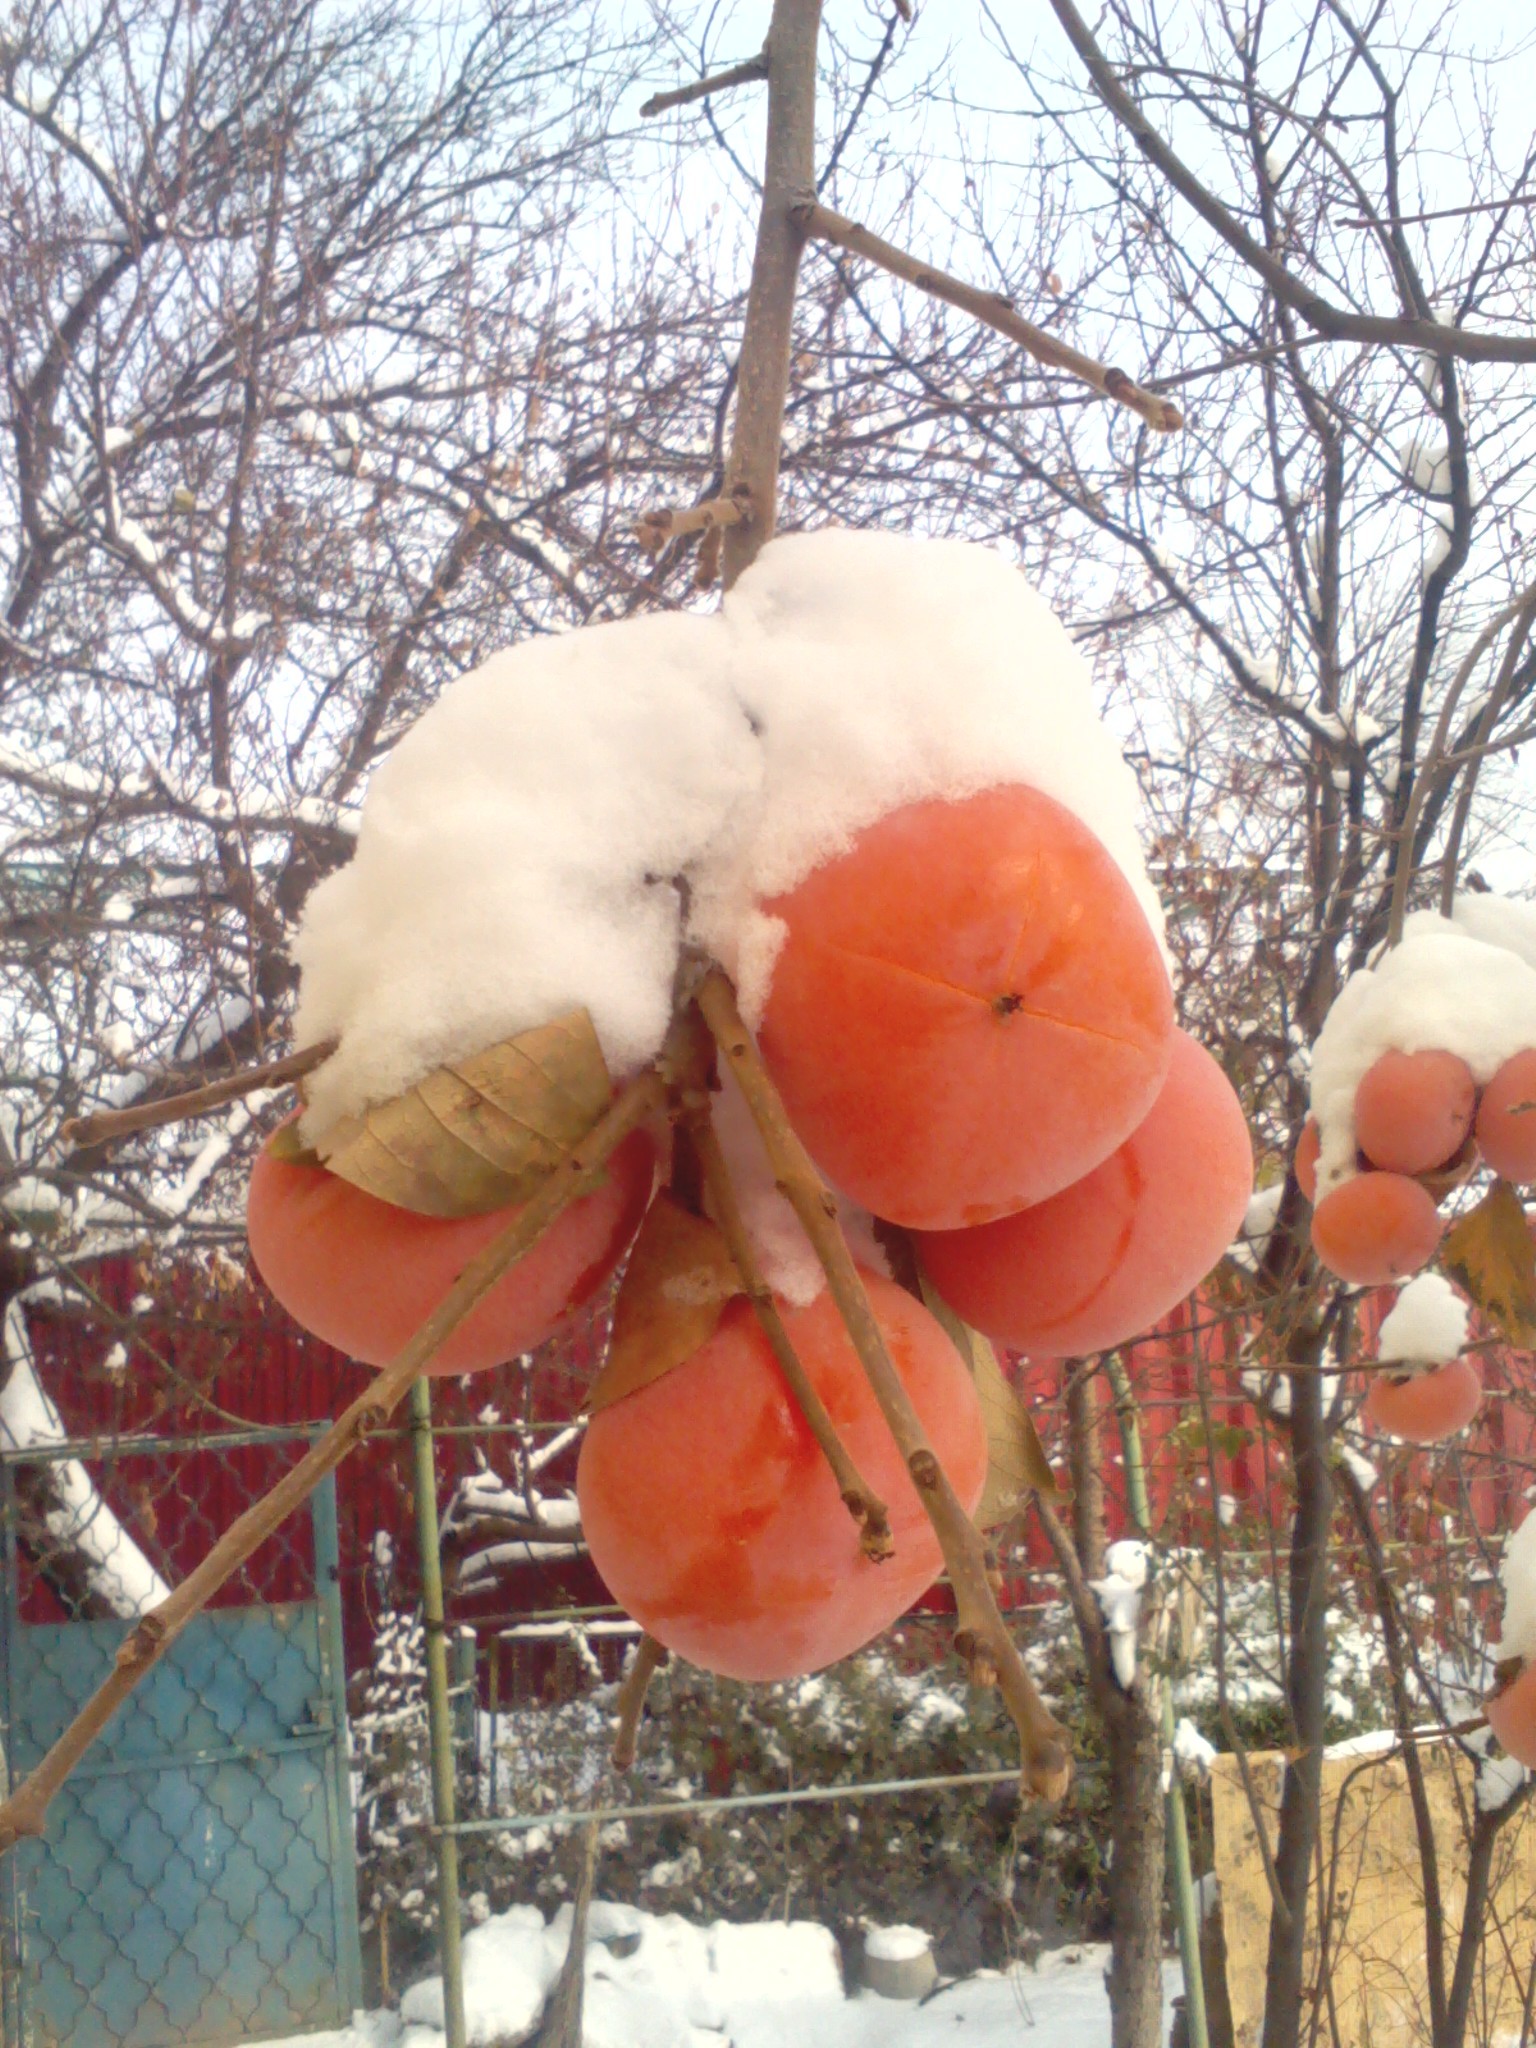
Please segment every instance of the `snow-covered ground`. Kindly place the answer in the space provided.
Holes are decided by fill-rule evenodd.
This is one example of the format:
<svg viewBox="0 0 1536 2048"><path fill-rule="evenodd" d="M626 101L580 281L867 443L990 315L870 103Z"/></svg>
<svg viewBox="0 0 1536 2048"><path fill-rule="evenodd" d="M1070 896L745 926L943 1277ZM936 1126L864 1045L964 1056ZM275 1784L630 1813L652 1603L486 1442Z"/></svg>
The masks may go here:
<svg viewBox="0 0 1536 2048"><path fill-rule="evenodd" d="M894 2001L865 1992L844 1996L835 1941L828 1930L811 1922L695 1925L675 1915L660 1916L598 1901L591 1910L584 2010L584 2048L932 2048L961 2041L968 2048L1084 2048L1109 2038L1109 2006L1104 1984L1107 1947L1076 1946L1049 1953L1034 1967L985 1973L941 1987L920 2004ZM569 1906L546 1925L537 1909L520 1905L474 1929L464 1940L466 2018L471 2048L509 2048L533 2031L569 1940ZM441 1986L434 1977L406 1991L401 2011L362 2014L349 2029L267 2048L440 2048ZM1180 1984L1176 1965L1164 1969L1164 1999L1169 2005Z"/></svg>

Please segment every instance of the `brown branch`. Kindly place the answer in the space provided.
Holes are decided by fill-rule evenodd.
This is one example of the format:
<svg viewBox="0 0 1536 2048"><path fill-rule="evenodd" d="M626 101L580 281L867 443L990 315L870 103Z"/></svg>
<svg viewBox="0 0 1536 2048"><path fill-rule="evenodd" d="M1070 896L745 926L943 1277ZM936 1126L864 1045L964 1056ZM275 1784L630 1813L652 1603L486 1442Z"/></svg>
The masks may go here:
<svg viewBox="0 0 1536 2048"><path fill-rule="evenodd" d="M1473 332L1415 317L1386 317L1348 312L1330 303L1294 276L1281 261L1252 237L1223 204L1176 155L1123 85L1072 0L1050 0L1051 6L1083 64L1100 99L1128 133L1148 162L1272 291L1276 299L1318 333L1329 339L1414 348L1435 356L1474 361L1536 362L1536 336Z"/></svg>
<svg viewBox="0 0 1536 2048"><path fill-rule="evenodd" d="M690 1128L702 1162L706 1186L715 1217L789 1390L832 1470L842 1499L860 1528L863 1553L876 1563L890 1558L894 1549L886 1505L862 1477L853 1459L837 1433L833 1419L795 1350L772 1293L759 1271L720 1144L706 1110Z"/></svg>
<svg viewBox="0 0 1536 2048"><path fill-rule="evenodd" d="M161 1659L193 1617L364 1436L383 1425L435 1352L510 1266L526 1253L568 1204L600 1185L617 1144L667 1103L667 1086L656 1069L628 1084L588 1136L567 1157L539 1191L470 1262L418 1333L285 1476L235 1521L169 1597L143 1617L118 1649L113 1670L14 1794L0 1806L0 1855L22 1837L42 1835L50 1800L143 1676Z"/></svg>
<svg viewBox="0 0 1536 2048"><path fill-rule="evenodd" d="M1064 371L1135 413L1158 432L1171 433L1183 428L1183 415L1174 403L1134 384L1120 369L1105 366L1020 316L1006 296L981 290L934 268L816 202L796 207L796 217L810 238L838 246L871 262L938 299L962 311L1022 346L1043 366Z"/></svg>
<svg viewBox="0 0 1536 2048"><path fill-rule="evenodd" d="M751 514L750 496L739 485L733 494L704 501L694 506L679 509L657 508L645 511L633 527L635 538L647 553L656 555L672 540L696 533L707 533L744 522Z"/></svg>
<svg viewBox="0 0 1536 2048"><path fill-rule="evenodd" d="M698 1006L743 1091L778 1182L795 1211L827 1275L828 1284L882 1412L938 1538L957 1601L956 1649L967 1663L973 1684L998 1686L1019 1731L1025 1787L1048 1800L1063 1797L1071 1778L1071 1757L1065 1734L1043 1703L1002 1620L989 1578L985 1546L937 1459L920 1418L890 1358L866 1292L837 1221L837 1206L792 1127L777 1091L740 1016L731 982L718 968L709 971L697 991Z"/></svg>
<svg viewBox="0 0 1536 2048"><path fill-rule="evenodd" d="M85 1147L112 1142L139 1131L171 1124L199 1116L256 1090L284 1085L313 1071L336 1051L336 1041L328 1040L269 1062L250 1067L198 1088L113 1111L103 1111L67 1121L60 1127L60 1140L67 1145Z"/></svg>
<svg viewBox="0 0 1536 2048"><path fill-rule="evenodd" d="M722 549L725 587L729 589L773 534L784 408L788 387L795 292L805 235L794 210L814 197L814 117L817 45L822 0L774 0L766 49L769 91L762 197L740 356L732 441L726 468L726 496L744 495L751 517L725 530Z"/></svg>
<svg viewBox="0 0 1536 2048"><path fill-rule="evenodd" d="M641 118L649 119L680 106L687 105L742 84L765 81L769 76L769 57L766 49L755 57L684 86L659 93L644 102L639 110Z"/></svg>
<svg viewBox="0 0 1536 2048"><path fill-rule="evenodd" d="M666 1663L670 1652L649 1634L642 1633L633 1658L620 1686L617 1699L618 1723L612 1754L613 1768L624 1773L632 1768L636 1759L639 1728L650 1683L657 1670Z"/></svg>

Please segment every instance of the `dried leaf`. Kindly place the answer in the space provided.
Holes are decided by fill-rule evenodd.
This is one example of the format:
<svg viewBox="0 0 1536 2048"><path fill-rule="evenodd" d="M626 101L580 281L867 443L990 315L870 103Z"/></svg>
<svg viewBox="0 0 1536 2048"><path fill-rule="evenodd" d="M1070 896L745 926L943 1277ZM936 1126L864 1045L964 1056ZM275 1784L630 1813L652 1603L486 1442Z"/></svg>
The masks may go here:
<svg viewBox="0 0 1536 2048"><path fill-rule="evenodd" d="M946 1329L972 1374L986 1426L989 1454L988 1477L974 1519L982 1530L1000 1526L1018 1512L1031 1490L1052 1505L1066 1498L1057 1485L1035 1425L1000 1366L992 1342L963 1321L923 1277L921 1290L925 1304Z"/></svg>
<svg viewBox="0 0 1536 2048"><path fill-rule="evenodd" d="M1480 1204L1451 1228L1444 1241L1444 1265L1508 1342L1527 1349L1536 1344L1536 1244L1518 1192L1500 1178Z"/></svg>
<svg viewBox="0 0 1536 2048"><path fill-rule="evenodd" d="M728 1302L743 1292L741 1279L718 1226L692 1213L664 1191L654 1199L634 1246L616 1304L609 1355L590 1391L587 1407L594 1413L664 1376L696 1351L713 1333Z"/></svg>
<svg viewBox="0 0 1536 2048"><path fill-rule="evenodd" d="M406 1092L357 1116L338 1120L318 1141L319 1160L338 1176L394 1205L440 1218L474 1215L526 1201L600 1118L610 1099L611 1081L589 1013L580 1009L437 1070Z"/></svg>

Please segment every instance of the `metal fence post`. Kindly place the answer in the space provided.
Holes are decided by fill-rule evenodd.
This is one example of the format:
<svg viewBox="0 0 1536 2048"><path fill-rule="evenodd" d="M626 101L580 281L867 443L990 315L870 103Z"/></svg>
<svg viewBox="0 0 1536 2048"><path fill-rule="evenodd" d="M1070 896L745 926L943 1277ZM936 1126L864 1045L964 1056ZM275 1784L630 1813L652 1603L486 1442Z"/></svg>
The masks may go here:
<svg viewBox="0 0 1536 2048"><path fill-rule="evenodd" d="M1199 1932L1199 1915L1193 1883L1186 1810L1176 1760L1170 1768L1166 1812L1174 1911L1184 1980L1190 2048L1208 2048L1208 2027ZM1151 1540L1151 1520L1140 1434L1130 1377L1117 1353L1104 1357L1122 1443L1128 1508L1141 1536ZM1164 1742L1171 1747L1175 1731L1171 1678L1162 1685L1162 1730Z"/></svg>
<svg viewBox="0 0 1536 2048"><path fill-rule="evenodd" d="M446 2048L468 2048L463 1986L457 1838L453 1831L456 1815L452 1714L449 1689L429 1379L422 1375L413 1384L410 1397L416 1524L420 1561L433 1810L437 1834L440 1954L443 1987Z"/></svg>

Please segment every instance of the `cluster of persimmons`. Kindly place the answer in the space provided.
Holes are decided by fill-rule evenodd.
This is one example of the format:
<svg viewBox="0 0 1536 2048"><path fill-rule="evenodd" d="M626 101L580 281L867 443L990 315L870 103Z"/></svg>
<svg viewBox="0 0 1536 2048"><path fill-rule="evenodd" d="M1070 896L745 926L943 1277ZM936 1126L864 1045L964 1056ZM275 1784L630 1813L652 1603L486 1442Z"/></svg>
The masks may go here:
<svg viewBox="0 0 1536 2048"><path fill-rule="evenodd" d="M1213 1059L1177 1027L1161 946L1121 868L1072 810L1019 784L895 808L765 909L783 930L756 1036L791 1126L838 1195L905 1233L928 1283L965 1322L1006 1346L1052 1357L1103 1349L1143 1331L1199 1283L1235 1235L1251 1191L1252 1153L1239 1103ZM713 1670L759 1679L812 1670L856 1649L895 1619L939 1572L941 1552L838 1309L827 1291L776 1303L794 1349L865 1482L889 1504L890 1555L872 1558L854 1526L745 1291L721 1302L705 1337L660 1375L592 1415L577 1475L584 1537L613 1594L660 1643ZM382 1365L398 1352L506 1213L447 1219L402 1210L268 1144L256 1162L248 1200L251 1252L274 1295L311 1331L362 1360ZM555 1334L614 1272L652 1203L663 1134L640 1129L618 1146L603 1186L568 1208L439 1350L431 1370L455 1375L497 1363ZM987 1434L968 1368L940 1322L909 1289L870 1268L862 1276L887 1349L958 1497L973 1510L987 1474ZM687 1273L656 1282L686 1296Z"/></svg>
<svg viewBox="0 0 1536 2048"><path fill-rule="evenodd" d="M1444 1049L1390 1050L1370 1065L1353 1098L1357 1170L1317 1199L1319 1126L1309 1118L1296 1150L1295 1171L1304 1196L1315 1203L1311 1235L1318 1258L1337 1276L1359 1286L1387 1285L1419 1272L1437 1251L1444 1227L1438 1204L1482 1163L1510 1182L1536 1180L1536 1048L1510 1056L1481 1091L1465 1058ZM1394 1436L1416 1443L1438 1442L1464 1428L1481 1404L1483 1388L1474 1362L1461 1355L1425 1370L1375 1374L1364 1405L1364 1418Z"/></svg>

